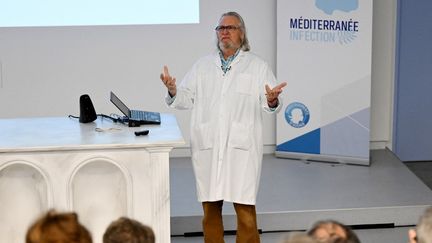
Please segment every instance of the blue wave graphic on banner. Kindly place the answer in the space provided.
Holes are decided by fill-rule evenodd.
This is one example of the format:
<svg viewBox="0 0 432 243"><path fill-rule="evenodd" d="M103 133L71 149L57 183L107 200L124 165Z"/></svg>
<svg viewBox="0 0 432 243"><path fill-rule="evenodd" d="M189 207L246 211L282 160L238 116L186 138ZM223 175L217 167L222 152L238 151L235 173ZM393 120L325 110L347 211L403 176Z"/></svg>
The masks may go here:
<svg viewBox="0 0 432 243"><path fill-rule="evenodd" d="M358 5L358 0L316 0L315 3L316 7L321 10L325 12L326 14L331 15L335 10L339 10L345 12L349 12L358 9L359 3Z"/></svg>

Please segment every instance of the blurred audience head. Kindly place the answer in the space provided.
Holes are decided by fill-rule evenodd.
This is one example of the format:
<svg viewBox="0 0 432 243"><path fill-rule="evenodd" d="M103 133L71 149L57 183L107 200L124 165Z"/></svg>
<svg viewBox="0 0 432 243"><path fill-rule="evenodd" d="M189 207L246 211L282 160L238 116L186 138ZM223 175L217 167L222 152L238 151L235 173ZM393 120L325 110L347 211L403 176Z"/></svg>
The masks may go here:
<svg viewBox="0 0 432 243"><path fill-rule="evenodd" d="M89 231L85 227L79 223L77 214L72 212L68 213L59 213L53 210L50 210L44 215L31 225L27 232L26 237L26 243L91 243L92 241Z"/></svg>
<svg viewBox="0 0 432 243"><path fill-rule="evenodd" d="M360 243L359 239L353 230L341 223L337 221L333 220L324 220L316 222L308 232L308 234L316 239L320 243Z"/></svg>
<svg viewBox="0 0 432 243"><path fill-rule="evenodd" d="M124 217L122 217L117 220L111 223L106 230L103 236L103 243L155 243L155 236L153 231L150 227L146 226L135 220Z"/></svg>
<svg viewBox="0 0 432 243"><path fill-rule="evenodd" d="M432 243L432 207L428 207L425 211L422 216L421 216L417 225L416 230L410 230L409 233L409 242L412 243Z"/></svg>
<svg viewBox="0 0 432 243"><path fill-rule="evenodd" d="M290 233L285 237L281 243L319 243L314 238L305 233Z"/></svg>

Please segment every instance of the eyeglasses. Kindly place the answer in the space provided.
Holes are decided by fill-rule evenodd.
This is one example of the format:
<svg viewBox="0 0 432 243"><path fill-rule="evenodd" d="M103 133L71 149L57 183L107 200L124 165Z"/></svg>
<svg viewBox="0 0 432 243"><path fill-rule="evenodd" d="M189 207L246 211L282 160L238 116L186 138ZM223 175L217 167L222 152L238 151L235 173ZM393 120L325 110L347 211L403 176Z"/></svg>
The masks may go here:
<svg viewBox="0 0 432 243"><path fill-rule="evenodd" d="M214 29L218 32L224 32L222 31L226 30L231 32L235 30L240 29L240 27L231 25L227 25L229 26L218 26Z"/></svg>

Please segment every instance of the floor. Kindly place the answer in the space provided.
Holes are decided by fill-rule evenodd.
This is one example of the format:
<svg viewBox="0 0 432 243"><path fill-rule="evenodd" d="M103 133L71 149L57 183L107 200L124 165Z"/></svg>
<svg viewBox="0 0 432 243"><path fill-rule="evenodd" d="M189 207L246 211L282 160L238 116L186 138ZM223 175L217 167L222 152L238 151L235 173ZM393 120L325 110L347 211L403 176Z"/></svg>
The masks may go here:
<svg viewBox="0 0 432 243"><path fill-rule="evenodd" d="M415 161L411 162L406 162L404 163L418 178L432 190L432 161Z"/></svg>
<svg viewBox="0 0 432 243"><path fill-rule="evenodd" d="M262 242L276 242L289 231L306 230L315 220L328 218L335 219L358 228L356 231L363 243L374 242L391 243L407 242L406 233L408 229L417 222L418 217L428 205L432 205L432 197L431 184L426 185L432 172L432 163L402 163L389 150L371 151L371 166L358 166L294 160L276 158L272 155L264 155L261 182L257 200L257 210L259 227L262 231L261 238ZM171 163L171 221L172 243L190 242L202 242L202 237L193 235L201 235L201 205L196 201L194 181L190 158L172 158ZM231 233L235 228L235 220L234 211L230 203L225 203L224 208L224 225L227 233ZM226 235L226 243L235 242L235 235Z"/></svg>

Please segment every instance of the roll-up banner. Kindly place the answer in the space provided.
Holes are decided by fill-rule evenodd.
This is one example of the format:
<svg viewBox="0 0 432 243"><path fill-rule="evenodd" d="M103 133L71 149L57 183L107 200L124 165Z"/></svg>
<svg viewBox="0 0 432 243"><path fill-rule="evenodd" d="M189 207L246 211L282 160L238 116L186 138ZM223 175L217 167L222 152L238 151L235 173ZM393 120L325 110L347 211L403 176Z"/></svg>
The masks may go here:
<svg viewBox="0 0 432 243"><path fill-rule="evenodd" d="M288 83L282 94L284 102L283 110L277 115L277 137L276 156L281 157L322 161L369 165L371 74L372 36L372 0L277 0L277 77L280 82L284 81Z"/></svg>

